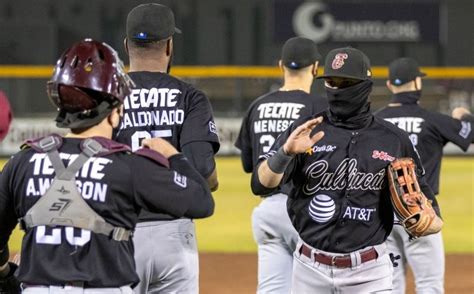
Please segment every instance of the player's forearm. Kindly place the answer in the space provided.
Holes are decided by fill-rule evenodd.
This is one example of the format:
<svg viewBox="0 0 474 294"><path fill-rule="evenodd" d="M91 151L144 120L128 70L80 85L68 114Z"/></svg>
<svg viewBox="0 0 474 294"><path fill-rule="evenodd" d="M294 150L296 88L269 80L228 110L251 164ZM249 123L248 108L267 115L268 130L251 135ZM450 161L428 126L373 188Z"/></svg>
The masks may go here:
<svg viewBox="0 0 474 294"><path fill-rule="evenodd" d="M266 160L259 166L258 173L258 177L261 184L267 188L273 188L277 187L280 183L283 177L283 173L276 173L270 169L268 165L268 161Z"/></svg>
<svg viewBox="0 0 474 294"><path fill-rule="evenodd" d="M194 194L192 199L190 200L190 204L188 209L183 216L193 218L202 218L207 217L212 215L214 211L214 201L210 190L207 182L191 165L183 154L179 154L169 158L170 166L173 169L197 183L199 187L198 191Z"/></svg>
<svg viewBox="0 0 474 294"><path fill-rule="evenodd" d="M289 155L285 153L283 147L280 147L276 153L266 160L262 162L257 166L252 175L251 187L254 194L259 195L264 195L269 193L276 189L279 185L283 177L285 171L288 166L294 157L294 155Z"/></svg>
<svg viewBox="0 0 474 294"><path fill-rule="evenodd" d="M276 189L279 185L283 177L283 173L276 173L270 169L268 165L267 160L265 160L257 166L252 175L251 184L252 192L256 195L265 195L270 193Z"/></svg>

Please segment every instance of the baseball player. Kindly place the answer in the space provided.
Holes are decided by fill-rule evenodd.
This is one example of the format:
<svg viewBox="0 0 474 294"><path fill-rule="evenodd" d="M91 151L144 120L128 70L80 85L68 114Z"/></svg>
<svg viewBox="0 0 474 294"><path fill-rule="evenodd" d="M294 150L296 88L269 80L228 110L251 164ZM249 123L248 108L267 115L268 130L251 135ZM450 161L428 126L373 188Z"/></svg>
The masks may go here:
<svg viewBox="0 0 474 294"><path fill-rule="evenodd" d="M411 58L399 58L391 63L389 67L389 79L386 83L388 88L393 94L389 106L377 111L375 115L392 123L407 132L412 143L417 149L426 172L426 180L436 196L439 192L439 179L443 147L450 141L466 151L474 139L474 133L471 129L471 122L458 120L442 114L426 110L419 105L422 87L422 77L426 75L420 71L417 62ZM394 272L394 293L405 293L405 287L406 265L409 264L414 274L417 293L444 293L444 276L445 262L443 244L441 233L426 236L411 241L408 235L395 218L395 225L388 239L388 251L398 258Z"/></svg>
<svg viewBox="0 0 474 294"><path fill-rule="evenodd" d="M143 4L132 9L127 18L127 36L125 40L125 46L130 58L130 76L137 86L124 101L125 113L116 139L131 146L133 150L140 146L141 139L163 137L186 156L204 178L208 180L209 187L215 192L218 184L215 166L214 155L219 150L219 142L210 102L202 92L169 74L173 52L173 35L180 32L175 26L174 16L170 8L157 4ZM199 272L198 257L194 222L188 218L178 218L169 214L144 212L140 216L134 240L135 244L137 271L141 279L140 284L134 289L139 293L197 293Z"/></svg>
<svg viewBox="0 0 474 294"><path fill-rule="evenodd" d="M268 93L258 98L251 104L243 121L235 146L241 150L241 158L245 173L251 173L259 155L268 152L278 136L295 120L301 116L319 112L328 107L324 99L309 93L313 80L316 75L320 58L316 44L311 40L300 37L288 39L282 49L282 54L279 64L284 76L284 84L279 90ZM286 206L288 187L282 187L269 194L260 195L263 199L259 206L254 209L252 216L252 225L254 238L258 246L258 293L289 293L291 284L291 268L293 261L293 251L295 250L298 237L297 233L293 227L286 211ZM275 219L281 220L275 223Z"/></svg>
<svg viewBox="0 0 474 294"><path fill-rule="evenodd" d="M267 154L262 157L252 176L252 188L255 194L268 194L284 182L292 185L287 206L290 218L300 237L294 255L291 293L379 293L391 291L393 266L384 243L393 226L393 215L390 194L387 184L386 167L397 157L411 157L421 166L416 153L406 133L381 119L374 117L370 110L369 96L372 86L370 63L366 55L355 48L341 48L330 51L326 57L324 77L329 107L327 111L297 120L278 138ZM434 200L431 190L420 176L420 184L424 193Z"/></svg>
<svg viewBox="0 0 474 294"><path fill-rule="evenodd" d="M8 132L12 119L12 114L9 102L5 94L1 91L0 92L0 142L5 138Z"/></svg>
<svg viewBox="0 0 474 294"><path fill-rule="evenodd" d="M113 128L119 126L123 100L130 91L131 81L124 71L122 63L113 49L106 44L87 39L66 50L57 62L52 79L48 83L48 95L59 111L56 120L58 127L71 129L65 137L54 135L27 141L22 150L11 158L5 167L0 183L0 293L19 293L18 285L13 274L17 266L8 262L8 239L19 219L25 234L22 242L21 263L15 275L22 284L23 293L133 293L132 288L139 280L135 270L132 234L142 206L150 211L162 211L177 217L201 217L212 213L214 203L206 182L199 174L175 148L162 139L148 139L143 142L144 146L161 151L162 154L144 148L132 154L129 147L111 140Z"/></svg>

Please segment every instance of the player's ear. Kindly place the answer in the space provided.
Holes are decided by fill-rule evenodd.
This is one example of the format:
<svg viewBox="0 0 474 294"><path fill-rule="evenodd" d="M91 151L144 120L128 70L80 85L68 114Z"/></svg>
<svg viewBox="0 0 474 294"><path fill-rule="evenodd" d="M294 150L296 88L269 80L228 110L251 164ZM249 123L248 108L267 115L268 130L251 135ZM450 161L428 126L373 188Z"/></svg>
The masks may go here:
<svg viewBox="0 0 474 294"><path fill-rule="evenodd" d="M387 79L386 84L387 88L391 91L392 91L392 85L389 79L388 81Z"/></svg>
<svg viewBox="0 0 474 294"><path fill-rule="evenodd" d="M281 71L284 72L283 67L282 60L279 60L278 65Z"/></svg>
<svg viewBox="0 0 474 294"><path fill-rule="evenodd" d="M416 77L415 82L416 91L417 90L421 90L422 88L422 81L421 77Z"/></svg>
<svg viewBox="0 0 474 294"><path fill-rule="evenodd" d="M128 42L127 38L125 36L123 43L124 41L124 47L127 54L128 55L129 55Z"/></svg>
<svg viewBox="0 0 474 294"><path fill-rule="evenodd" d="M314 77L316 77L318 73L319 61L316 61L314 64L314 66L312 70L312 73Z"/></svg>
<svg viewBox="0 0 474 294"><path fill-rule="evenodd" d="M123 105L117 107L113 110L112 111L107 118L109 123L112 127L112 128L116 128L119 126L123 112Z"/></svg>
<svg viewBox="0 0 474 294"><path fill-rule="evenodd" d="M170 38L166 41L166 56L171 56L173 48L173 40L174 39Z"/></svg>

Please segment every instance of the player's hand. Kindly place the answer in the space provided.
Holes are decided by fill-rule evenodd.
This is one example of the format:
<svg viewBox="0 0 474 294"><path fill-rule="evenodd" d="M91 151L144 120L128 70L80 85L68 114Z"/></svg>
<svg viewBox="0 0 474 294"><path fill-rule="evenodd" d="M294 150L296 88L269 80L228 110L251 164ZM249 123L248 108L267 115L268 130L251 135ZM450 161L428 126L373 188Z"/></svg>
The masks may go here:
<svg viewBox="0 0 474 294"><path fill-rule="evenodd" d="M470 111L467 109L463 107L456 107L452 112L452 117L456 119L461 120L462 117L466 114L470 114Z"/></svg>
<svg viewBox="0 0 474 294"><path fill-rule="evenodd" d="M323 131L318 132L311 137L310 136L313 129L323 121L323 117L317 117L319 118L312 119L299 126L291 133L283 147L284 152L289 155L293 155L303 153L306 151L319 141L324 135Z"/></svg>
<svg viewBox="0 0 474 294"><path fill-rule="evenodd" d="M179 153L173 145L172 145L167 141L161 138L152 138L148 139L144 139L142 142L143 147L151 149L160 153L167 158L169 158L174 155Z"/></svg>

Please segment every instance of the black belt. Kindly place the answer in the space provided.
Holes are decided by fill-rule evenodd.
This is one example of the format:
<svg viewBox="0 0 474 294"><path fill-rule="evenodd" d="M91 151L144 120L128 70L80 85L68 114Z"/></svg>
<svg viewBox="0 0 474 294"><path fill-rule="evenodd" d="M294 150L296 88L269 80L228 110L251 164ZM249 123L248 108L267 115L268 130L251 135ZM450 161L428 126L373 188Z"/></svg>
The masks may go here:
<svg viewBox="0 0 474 294"><path fill-rule="evenodd" d="M350 255L328 255L314 252L313 255L315 261L326 265L333 266L341 268L348 268L353 266L352 261ZM361 259L361 263L364 263L368 261L376 259L378 255L375 249L373 247L369 249L361 252L360 253ZM303 243L299 251L303 255L309 258L311 258L312 249L304 244Z"/></svg>

